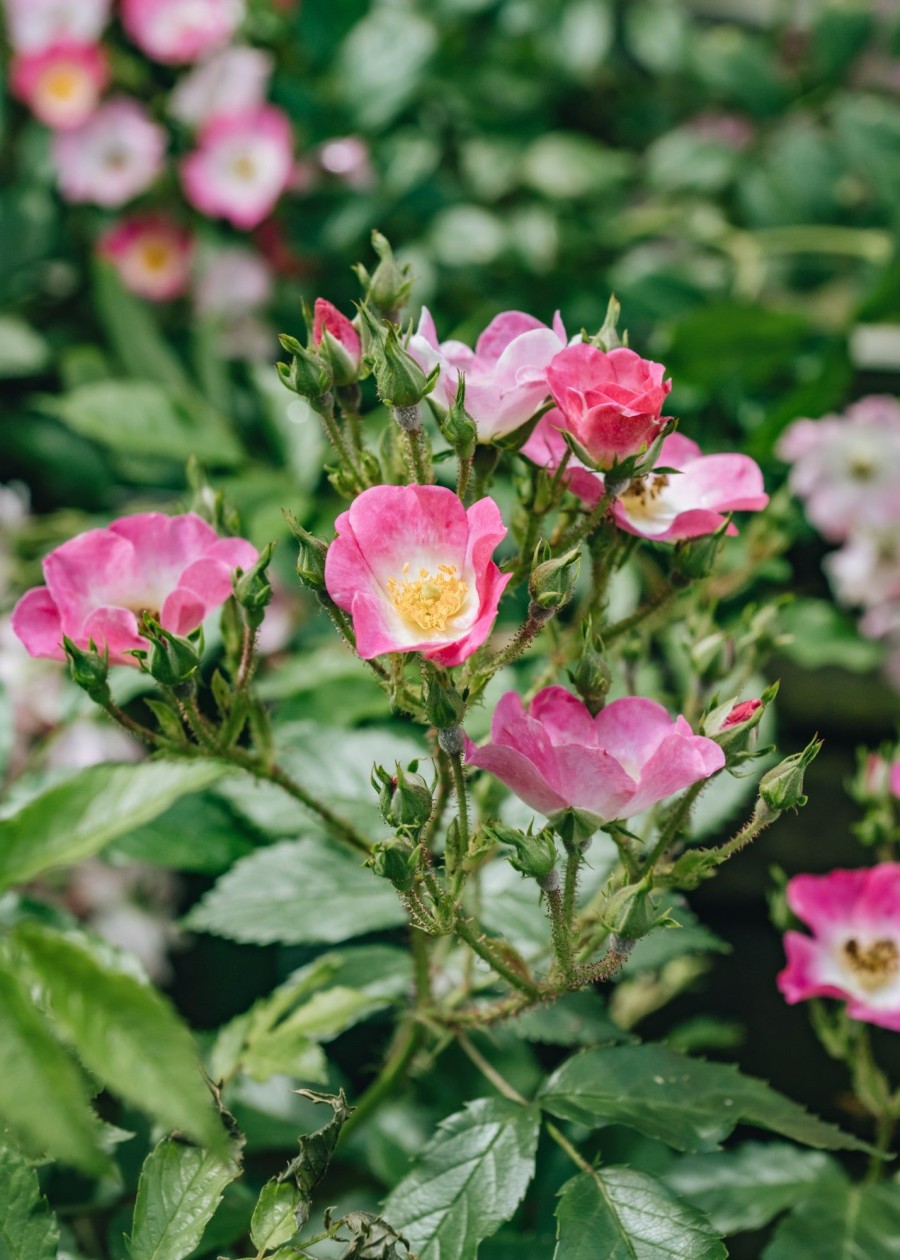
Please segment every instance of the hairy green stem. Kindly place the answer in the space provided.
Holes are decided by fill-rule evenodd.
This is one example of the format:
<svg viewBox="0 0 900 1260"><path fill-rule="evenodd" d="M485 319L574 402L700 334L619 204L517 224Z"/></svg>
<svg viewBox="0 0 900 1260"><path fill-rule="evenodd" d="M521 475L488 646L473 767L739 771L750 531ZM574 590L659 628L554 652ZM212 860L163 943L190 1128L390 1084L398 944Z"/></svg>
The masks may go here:
<svg viewBox="0 0 900 1260"><path fill-rule="evenodd" d="M595 507L585 516L554 537L551 542L555 550L559 552L568 551L584 539L589 537L599 528L619 493L619 484L611 488L607 487Z"/></svg>
<svg viewBox="0 0 900 1260"><path fill-rule="evenodd" d="M601 638L605 646L627 633L645 621L667 609L681 594L681 589L666 584L653 596L632 613L602 630Z"/></svg>
<svg viewBox="0 0 900 1260"><path fill-rule="evenodd" d="M465 920L459 918L454 928L455 933L499 975L511 986L536 1001L541 1000L542 994L536 982L524 976L500 957L489 945L486 937L473 931Z"/></svg>
<svg viewBox="0 0 900 1260"><path fill-rule="evenodd" d="M551 938L555 959L562 975L568 978L572 969L572 961L571 921L565 914L563 897L558 887L545 890L551 925Z"/></svg>

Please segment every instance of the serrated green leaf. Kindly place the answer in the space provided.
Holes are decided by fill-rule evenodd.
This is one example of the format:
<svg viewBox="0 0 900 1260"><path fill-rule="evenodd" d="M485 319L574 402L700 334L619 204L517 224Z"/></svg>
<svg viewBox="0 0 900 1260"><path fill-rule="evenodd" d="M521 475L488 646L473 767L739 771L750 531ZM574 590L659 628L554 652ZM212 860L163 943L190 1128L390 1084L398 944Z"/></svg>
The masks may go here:
<svg viewBox="0 0 900 1260"><path fill-rule="evenodd" d="M252 1216L250 1230L251 1240L261 1253L287 1243L294 1237L298 1228L296 1213L302 1194L296 1185L274 1178L264 1186Z"/></svg>
<svg viewBox="0 0 900 1260"><path fill-rule="evenodd" d="M782 1221L762 1255L762 1260L896 1260L900 1253L900 1186L894 1183L865 1186L846 1184L842 1187L829 1186L827 1192L804 1199L791 1214Z"/></svg>
<svg viewBox="0 0 900 1260"><path fill-rule="evenodd" d="M204 1083L191 1034L159 992L122 970L101 962L79 936L59 933L25 922L15 930L14 939L36 979L57 1027L90 1071L108 1087L170 1129L181 1129L202 1145L222 1152L225 1133Z"/></svg>
<svg viewBox="0 0 900 1260"><path fill-rule="evenodd" d="M678 1196L700 1208L723 1235L760 1229L781 1213L824 1185L839 1190L845 1181L844 1173L832 1158L819 1151L802 1150L788 1144L749 1142L735 1150L722 1153L689 1156L679 1161L661 1178Z"/></svg>
<svg viewBox="0 0 900 1260"><path fill-rule="evenodd" d="M168 1137L158 1144L144 1162L138 1186L131 1235L127 1243L131 1260L183 1260L199 1245L207 1225L219 1206L226 1186L240 1174L240 1165L235 1157L223 1158L210 1152Z"/></svg>
<svg viewBox="0 0 900 1260"><path fill-rule="evenodd" d="M187 916L186 926L247 943L335 943L364 933L399 926L406 922L406 915L393 889L360 865L359 858L328 837L319 836L277 844L246 857L230 870Z"/></svg>
<svg viewBox="0 0 900 1260"><path fill-rule="evenodd" d="M299 1140L300 1152L289 1164L283 1176L293 1178L299 1191L299 1200L295 1209L297 1228L302 1227L309 1218L312 1205L312 1192L326 1173L343 1126L351 1110L342 1089L337 1095L327 1095L304 1089L298 1089L297 1094L317 1104L328 1105L332 1107L332 1117L323 1127L309 1134L301 1136Z"/></svg>
<svg viewBox="0 0 900 1260"><path fill-rule="evenodd" d="M46 1154L87 1172L102 1173L109 1165L99 1148L100 1126L89 1105L87 1084L76 1065L54 1036L48 1023L34 1005L30 995L17 976L0 966L0 1118L35 1155Z"/></svg>
<svg viewBox="0 0 900 1260"><path fill-rule="evenodd" d="M758 1079L742 1075L734 1065L689 1058L661 1045L605 1047L586 1051L566 1061L543 1086L538 1102L554 1115L592 1127L616 1123L625 1124L683 1151L714 1151L740 1122L750 1123L819 1149L871 1149L864 1143L817 1118Z"/></svg>
<svg viewBox="0 0 900 1260"><path fill-rule="evenodd" d="M155 818L181 797L209 786L227 772L226 764L213 761L159 761L132 764L97 764L32 799L16 813L0 821L0 889L29 879L52 867L79 861L99 851L115 838Z"/></svg>
<svg viewBox="0 0 900 1260"><path fill-rule="evenodd" d="M513 1214L532 1179L540 1118L536 1108L520 1106L503 1099L478 1099L444 1121L421 1154L409 1175L395 1189L384 1204L384 1217L406 1237L421 1260L474 1260L481 1241L491 1235Z"/></svg>
<svg viewBox="0 0 900 1260"><path fill-rule="evenodd" d="M21 1154L5 1146L0 1146L0 1260L56 1260L59 1240L58 1226L46 1200L41 1194L37 1174Z"/></svg>
<svg viewBox="0 0 900 1260"><path fill-rule="evenodd" d="M557 1211L558 1237L554 1260L724 1260L728 1253L707 1219L696 1209L680 1202L663 1184L647 1174L623 1167L610 1167L580 1174L563 1186Z"/></svg>
<svg viewBox="0 0 900 1260"><path fill-rule="evenodd" d="M561 1046L582 1046L633 1040L631 1035L614 1024L600 995L592 991L581 991L564 995L551 1004L544 1004L507 1021L505 1026L526 1040Z"/></svg>
<svg viewBox="0 0 900 1260"><path fill-rule="evenodd" d="M238 860L256 850L256 833L242 820L238 820L221 800L209 792L182 798L158 817L117 839L111 847L108 856L122 857L172 869L217 875L228 869Z"/></svg>

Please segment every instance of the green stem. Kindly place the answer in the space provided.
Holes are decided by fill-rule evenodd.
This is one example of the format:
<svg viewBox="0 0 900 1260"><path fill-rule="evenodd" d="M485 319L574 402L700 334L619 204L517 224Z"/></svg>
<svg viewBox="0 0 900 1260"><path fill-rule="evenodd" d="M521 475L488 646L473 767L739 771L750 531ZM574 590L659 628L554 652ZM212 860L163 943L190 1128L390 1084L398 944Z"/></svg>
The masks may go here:
<svg viewBox="0 0 900 1260"><path fill-rule="evenodd" d="M595 1178L597 1177L596 1171L584 1158L553 1122L545 1119L545 1126L548 1134L564 1151L579 1169Z"/></svg>
<svg viewBox="0 0 900 1260"><path fill-rule="evenodd" d="M411 428L403 427L401 430L405 438L410 472L412 481L422 485L433 484L434 477L430 467L431 461L425 438L421 427Z"/></svg>
<svg viewBox="0 0 900 1260"><path fill-rule="evenodd" d="M326 434L340 460L353 474L360 489L366 488L366 481L357 460L356 453L347 443L334 416L332 406L315 407L320 418Z"/></svg>
<svg viewBox="0 0 900 1260"><path fill-rule="evenodd" d="M466 920L458 919L454 929L457 935L512 987L536 1001L542 1000L541 990L534 981L522 975L502 959L490 948L484 935L480 936L470 928Z"/></svg>
<svg viewBox="0 0 900 1260"><path fill-rule="evenodd" d="M460 500L464 501L471 475L473 463L473 459L470 455L469 457L460 457L458 460L458 469L456 493Z"/></svg>
<svg viewBox="0 0 900 1260"><path fill-rule="evenodd" d="M467 791L465 772L461 753L456 753L449 756L457 805L460 833L460 849L462 858L467 857L469 852L470 832Z"/></svg>
<svg viewBox="0 0 900 1260"><path fill-rule="evenodd" d="M619 488L618 484L613 490L607 488L591 512L565 530L551 541L555 551L562 552L570 550L579 542L592 535L604 520L610 508L618 496Z"/></svg>
<svg viewBox="0 0 900 1260"><path fill-rule="evenodd" d="M98 701L103 709L114 721L139 739L153 747L157 746L159 742L157 733L132 718L113 701L109 699L105 701Z"/></svg>
<svg viewBox="0 0 900 1260"><path fill-rule="evenodd" d="M457 1032L457 1041L463 1051L472 1062L492 1085L497 1089L500 1094L509 1100L524 1106L528 1106L528 1100L515 1089L489 1062L472 1043L464 1033Z"/></svg>
<svg viewBox="0 0 900 1260"><path fill-rule="evenodd" d="M578 877L582 860L582 854L574 850L569 853L567 858L564 883L563 902L562 909L566 924L571 928L575 913Z"/></svg>
<svg viewBox="0 0 900 1260"><path fill-rule="evenodd" d="M558 887L545 890L551 925L551 939L555 958L561 974L567 978L571 974L573 960L572 955L571 921L565 914L563 897Z"/></svg>
<svg viewBox="0 0 900 1260"><path fill-rule="evenodd" d="M688 821L693 806L700 794L711 780L711 778L698 781L685 792L662 828L656 844L647 858L646 865L648 869L653 867L675 840Z"/></svg>
<svg viewBox="0 0 900 1260"><path fill-rule="evenodd" d="M351 1133L394 1092L396 1085L406 1075L407 1070L420 1046L424 1036L424 1028L411 1016L401 1024L381 1071L361 1097L343 1126L340 1137L341 1142Z"/></svg>
<svg viewBox="0 0 900 1260"><path fill-rule="evenodd" d="M632 613L602 630L601 637L604 647L631 630L646 620L658 614L669 607L681 594L681 590L666 584L653 596Z"/></svg>
<svg viewBox="0 0 900 1260"><path fill-rule="evenodd" d="M478 699L492 677L503 668L518 659L552 617L554 611L543 608L532 600L529 605L526 619L508 645L487 662L483 670L472 679L469 695L469 704Z"/></svg>

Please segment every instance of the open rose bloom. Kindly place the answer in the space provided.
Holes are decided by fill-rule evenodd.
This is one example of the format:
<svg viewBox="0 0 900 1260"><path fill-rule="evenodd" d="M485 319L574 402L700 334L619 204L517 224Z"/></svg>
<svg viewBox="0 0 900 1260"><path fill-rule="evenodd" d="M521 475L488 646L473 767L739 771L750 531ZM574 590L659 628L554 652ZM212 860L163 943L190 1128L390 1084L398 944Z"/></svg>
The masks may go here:
<svg viewBox="0 0 900 1260"><path fill-rule="evenodd" d="M497 504L485 497L466 510L456 494L444 487L412 485L404 487L377 486L364 491L336 521L337 536L327 552L325 580L328 593L338 606L351 614L359 653L366 660L384 653L420 651L428 659L445 666L459 665L484 643L493 625L501 595L508 581L490 557L506 533Z"/></svg>
<svg viewBox="0 0 900 1260"><path fill-rule="evenodd" d="M52 151L61 193L65 199L74 202L87 202L111 208L121 206L148 189L162 169L167 143L166 132L152 121L144 106L129 98L119 97L105 102L78 128L57 134Z"/></svg>
<svg viewBox="0 0 900 1260"><path fill-rule="evenodd" d="M778 988L790 1004L816 997L831 997L845 1000L849 1017L900 1032L900 863L884 863L868 869L836 870L824 876L796 875L787 885L787 901L793 913L811 929L812 936L789 930L784 937L787 965L778 977Z"/></svg>
<svg viewBox="0 0 900 1260"><path fill-rule="evenodd" d="M222 49L195 66L178 81L169 98L169 113L191 127L200 127L216 115L252 112L264 102L273 66L273 57L263 50L245 46L233 46Z"/></svg>
<svg viewBox="0 0 900 1260"><path fill-rule="evenodd" d="M231 596L233 571L251 568L257 558L256 548L241 538L220 538L210 526L194 513L170 517L154 512L117 519L106 528L90 530L59 546L43 560L46 586L30 589L18 602L12 616L13 629L32 656L64 660L63 635L85 650L92 639L101 653L108 648L111 664L136 664L127 651L147 648L147 640L139 634L139 616L147 610L171 633L185 635L198 628L207 615Z"/></svg>
<svg viewBox="0 0 900 1260"><path fill-rule="evenodd" d="M103 235L98 244L98 252L112 263L126 288L151 301L171 300L184 292L188 284L193 243L191 234L163 215L134 215L120 221Z"/></svg>
<svg viewBox="0 0 900 1260"><path fill-rule="evenodd" d="M15 52L22 54L42 53L58 43L92 44L100 37L109 19L113 0L5 0L4 6L8 38Z"/></svg>
<svg viewBox="0 0 900 1260"><path fill-rule="evenodd" d="M566 334L558 313L551 329L530 315L516 311L505 312L495 317L477 340L474 350L459 341L438 342L434 322L427 308L423 308L416 334L410 340L408 350L427 373L440 364L441 372L433 396L440 405L448 408L455 399L459 373L464 373L466 380L466 408L476 424L479 441L485 443L508 434L526 423L542 405L548 393L546 368L566 344Z"/></svg>
<svg viewBox="0 0 900 1260"><path fill-rule="evenodd" d="M59 130L73 129L84 123L94 111L108 79L108 67L105 53L99 45L63 42L37 53L16 55L13 60L10 73L10 86L13 93L28 106L37 118L47 126Z"/></svg>
<svg viewBox="0 0 900 1260"><path fill-rule="evenodd" d="M290 119L281 111L269 105L245 113L220 115L211 119L200 133L198 148L184 159L181 171L185 195L195 207L208 216L225 218L239 229L253 229L267 217L288 185L292 174L294 141Z"/></svg>
<svg viewBox="0 0 900 1260"><path fill-rule="evenodd" d="M178 64L190 63L227 43L242 20L244 7L242 0L122 0L122 20L129 37L151 59L165 63Z"/></svg>
<svg viewBox="0 0 900 1260"><path fill-rule="evenodd" d="M648 698L626 697L611 702L594 718L582 701L559 685L539 691L526 710L516 692L507 692L493 714L490 742L479 748L467 740L466 763L490 772L533 809L550 818L571 807L593 816L598 825L635 816L659 801L715 773L726 763L723 751L713 740L695 735L683 716L673 720L662 706Z"/></svg>

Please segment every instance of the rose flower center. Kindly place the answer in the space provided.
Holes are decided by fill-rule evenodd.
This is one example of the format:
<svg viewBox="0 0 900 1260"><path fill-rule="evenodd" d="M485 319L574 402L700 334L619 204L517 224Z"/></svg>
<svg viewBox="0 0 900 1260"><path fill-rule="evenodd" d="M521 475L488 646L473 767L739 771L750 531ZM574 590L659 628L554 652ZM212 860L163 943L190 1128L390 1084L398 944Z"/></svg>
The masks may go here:
<svg viewBox="0 0 900 1260"><path fill-rule="evenodd" d="M155 273L165 270L170 260L170 247L166 241L151 238L142 243L140 250L140 259L146 271Z"/></svg>
<svg viewBox="0 0 900 1260"><path fill-rule="evenodd" d="M890 981L900 968L900 953L894 940L885 938L879 939L865 947L855 938L850 938L843 946L843 959L862 988L868 992L880 989Z"/></svg>
<svg viewBox="0 0 900 1260"><path fill-rule="evenodd" d="M645 477L633 479L628 487L620 497L624 507L629 516L651 519L656 516L662 507L661 498L663 492L669 484L669 477L665 474L651 474Z"/></svg>
<svg viewBox="0 0 900 1260"><path fill-rule="evenodd" d="M418 578L411 580L405 577L410 568L408 561L402 568L403 577L399 580L392 578L387 579L387 590L393 604L404 618L427 631L443 631L449 620L459 612L465 602L468 592L467 584L457 576L456 565L440 564L434 574L425 568L420 568Z"/></svg>
<svg viewBox="0 0 900 1260"><path fill-rule="evenodd" d="M250 154L245 153L237 156L233 161L232 168L234 176L241 182L251 182L255 179L257 172L257 165L254 159Z"/></svg>

